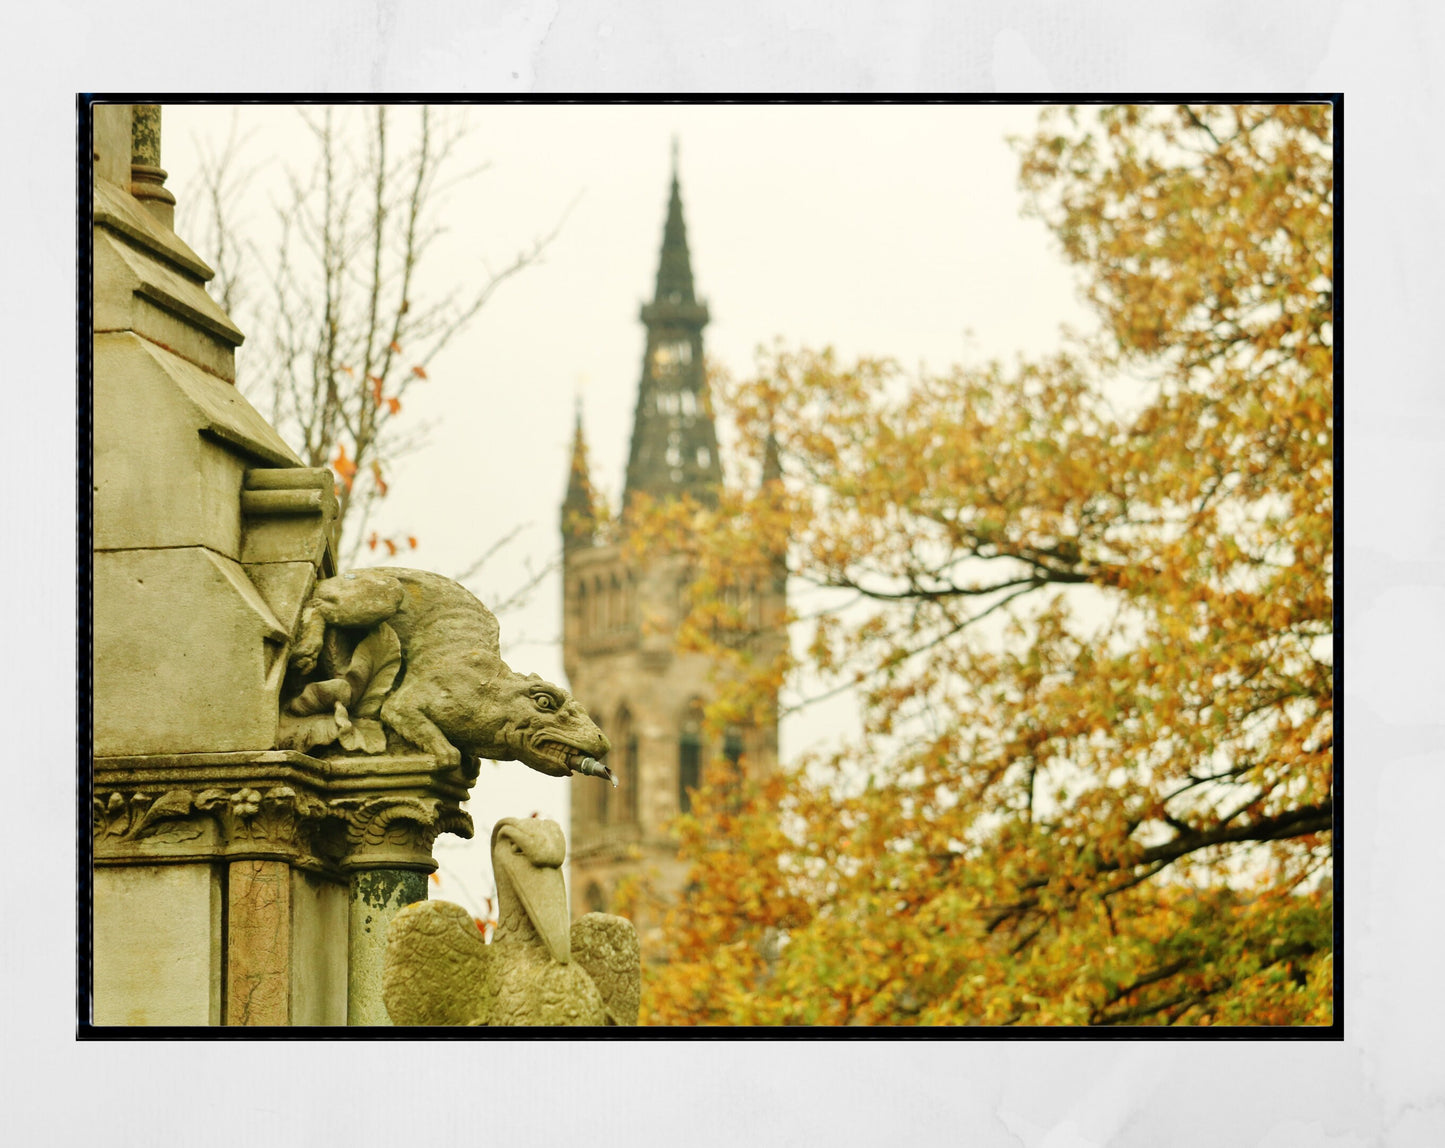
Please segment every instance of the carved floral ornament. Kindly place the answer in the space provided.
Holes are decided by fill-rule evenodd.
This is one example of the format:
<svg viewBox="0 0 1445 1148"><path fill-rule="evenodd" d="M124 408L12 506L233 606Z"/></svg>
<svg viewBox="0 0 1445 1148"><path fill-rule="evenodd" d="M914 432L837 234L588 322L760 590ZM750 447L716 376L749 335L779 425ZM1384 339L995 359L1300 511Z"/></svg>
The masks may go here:
<svg viewBox="0 0 1445 1148"><path fill-rule="evenodd" d="M99 792L93 799L93 830L97 854L112 857L147 852L149 846L199 844L213 825L217 849L222 852L281 852L304 864L347 867L373 859L431 868L430 849L440 831L472 837L472 818L452 800L404 795L320 797L283 784L261 788L239 784L204 788Z"/></svg>

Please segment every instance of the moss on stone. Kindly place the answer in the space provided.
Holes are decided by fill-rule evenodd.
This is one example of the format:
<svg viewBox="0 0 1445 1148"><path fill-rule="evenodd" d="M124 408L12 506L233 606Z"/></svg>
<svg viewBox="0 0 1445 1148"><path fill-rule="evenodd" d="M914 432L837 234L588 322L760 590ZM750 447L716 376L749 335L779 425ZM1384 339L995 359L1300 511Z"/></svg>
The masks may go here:
<svg viewBox="0 0 1445 1148"><path fill-rule="evenodd" d="M356 899L367 906L378 909L425 900L427 896L427 874L416 870L404 869L376 869L359 873L356 878L355 893Z"/></svg>

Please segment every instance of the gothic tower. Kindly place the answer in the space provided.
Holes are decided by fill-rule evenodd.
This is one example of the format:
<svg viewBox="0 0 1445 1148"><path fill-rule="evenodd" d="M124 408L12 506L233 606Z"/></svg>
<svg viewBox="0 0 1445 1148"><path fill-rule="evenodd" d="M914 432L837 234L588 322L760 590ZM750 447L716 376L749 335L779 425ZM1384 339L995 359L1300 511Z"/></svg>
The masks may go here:
<svg viewBox="0 0 1445 1148"><path fill-rule="evenodd" d="M703 655L675 650L675 632L686 606L687 569L674 557L658 557L641 564L630 562L620 542L597 537L593 493L579 408L561 524L564 556L564 667L572 689L613 743L609 764L620 780L616 791L592 781L573 787L569 860L574 914L608 909L621 880L635 876L650 895L632 912L647 958L660 956L660 910L681 890L686 874L667 826L689 803L706 759L721 753L750 772L772 770L778 760L776 719L763 728L731 729L715 744L707 743L701 712L715 692L712 661ZM707 304L696 297L673 148L673 176L653 299L640 309L646 336L623 499L625 506L638 491L660 500L689 495L701 502L715 504L722 474L703 358L703 330L709 319ZM783 580L775 577L756 587L745 604L760 629L774 625L781 636Z"/></svg>

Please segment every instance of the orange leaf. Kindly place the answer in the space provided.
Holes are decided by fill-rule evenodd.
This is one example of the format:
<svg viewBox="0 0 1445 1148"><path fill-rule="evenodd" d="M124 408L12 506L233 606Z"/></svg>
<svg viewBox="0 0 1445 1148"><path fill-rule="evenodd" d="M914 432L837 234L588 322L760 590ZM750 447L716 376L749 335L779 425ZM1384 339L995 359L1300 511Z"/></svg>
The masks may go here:
<svg viewBox="0 0 1445 1148"><path fill-rule="evenodd" d="M378 535L373 531L368 540L368 548L374 551L376 548L378 541Z"/></svg>
<svg viewBox="0 0 1445 1148"><path fill-rule="evenodd" d="M389 556L394 556L397 551L396 545L389 539L385 539L384 542L387 548Z"/></svg>
<svg viewBox="0 0 1445 1148"><path fill-rule="evenodd" d="M393 352L400 353L401 351L401 347L397 341L393 341L388 345Z"/></svg>
<svg viewBox="0 0 1445 1148"><path fill-rule="evenodd" d="M352 367L344 365L340 365L339 369L349 375L354 375L354 371Z"/></svg>
<svg viewBox="0 0 1445 1148"><path fill-rule="evenodd" d="M376 404L379 405L382 401L382 379L376 376L367 376L372 384L372 392Z"/></svg>
<svg viewBox="0 0 1445 1148"><path fill-rule="evenodd" d="M383 497L387 494L389 488L383 477L379 462L375 461L371 464L374 478L379 495Z"/></svg>
<svg viewBox="0 0 1445 1148"><path fill-rule="evenodd" d="M399 399L394 397L388 397L386 401L391 414L395 415L399 413L401 406Z"/></svg>
<svg viewBox="0 0 1445 1148"><path fill-rule="evenodd" d="M348 458L343 444L338 443L338 452L336 458L332 460L331 465L342 481L348 491L352 488L353 477L357 469L355 464Z"/></svg>
<svg viewBox="0 0 1445 1148"><path fill-rule="evenodd" d="M424 380L428 378L426 371L420 366L413 366L412 373L417 377Z"/></svg>
<svg viewBox="0 0 1445 1148"><path fill-rule="evenodd" d="M411 549L416 549L418 544L415 536L408 536L408 542Z"/></svg>

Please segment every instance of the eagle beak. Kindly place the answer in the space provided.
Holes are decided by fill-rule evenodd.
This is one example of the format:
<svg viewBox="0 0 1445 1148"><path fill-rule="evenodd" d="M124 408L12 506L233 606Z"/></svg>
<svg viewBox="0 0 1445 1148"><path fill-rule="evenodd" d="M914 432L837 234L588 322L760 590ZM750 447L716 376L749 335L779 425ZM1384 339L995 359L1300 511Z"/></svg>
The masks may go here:
<svg viewBox="0 0 1445 1148"><path fill-rule="evenodd" d="M560 868L538 867L524 861L509 872L517 896L552 957L559 963L567 964L570 960L570 919L567 906L564 880Z"/></svg>

